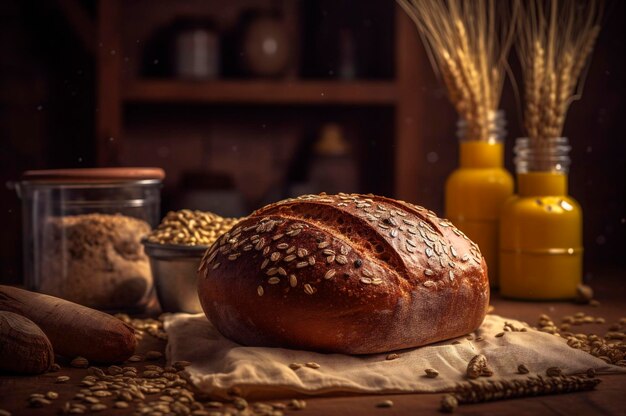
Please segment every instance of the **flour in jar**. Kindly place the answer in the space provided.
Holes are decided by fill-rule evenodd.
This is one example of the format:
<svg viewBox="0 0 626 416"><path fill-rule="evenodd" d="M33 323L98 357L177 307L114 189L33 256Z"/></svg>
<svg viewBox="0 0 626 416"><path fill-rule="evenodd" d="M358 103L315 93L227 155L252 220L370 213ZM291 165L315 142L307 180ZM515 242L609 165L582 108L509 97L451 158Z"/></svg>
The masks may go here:
<svg viewBox="0 0 626 416"><path fill-rule="evenodd" d="M148 260L140 240L150 232L150 225L142 220L126 216L94 213L90 214L50 218L45 227L43 235L43 244L39 291L87 306L99 309L111 310L118 309L139 309L145 306L153 286L152 277Z"/></svg>

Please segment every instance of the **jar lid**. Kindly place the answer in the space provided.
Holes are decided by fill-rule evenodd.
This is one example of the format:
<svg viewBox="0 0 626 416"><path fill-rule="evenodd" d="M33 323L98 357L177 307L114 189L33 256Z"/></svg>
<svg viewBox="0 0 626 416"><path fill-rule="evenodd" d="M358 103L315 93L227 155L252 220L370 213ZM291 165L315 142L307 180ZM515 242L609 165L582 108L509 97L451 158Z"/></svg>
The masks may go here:
<svg viewBox="0 0 626 416"><path fill-rule="evenodd" d="M68 169L38 170L33 170L25 171L22 176L22 181L31 182L66 183L102 183L143 181L147 180L162 181L165 177L164 169L158 168L123 167L125 168L90 168Z"/></svg>

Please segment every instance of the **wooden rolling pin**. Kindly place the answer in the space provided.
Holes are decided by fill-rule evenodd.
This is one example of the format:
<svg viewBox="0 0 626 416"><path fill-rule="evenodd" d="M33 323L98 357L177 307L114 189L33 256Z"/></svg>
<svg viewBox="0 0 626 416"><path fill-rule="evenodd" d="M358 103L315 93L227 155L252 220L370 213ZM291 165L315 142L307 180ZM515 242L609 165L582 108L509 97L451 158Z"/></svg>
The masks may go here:
<svg viewBox="0 0 626 416"><path fill-rule="evenodd" d="M71 358L81 356L86 358L90 361L106 363L111 362L122 362L128 358L134 353L137 343L133 328L111 315L71 302L51 296L32 292L8 286L0 285L0 311L9 311L23 316L29 319L39 326L49 339L56 354Z"/></svg>

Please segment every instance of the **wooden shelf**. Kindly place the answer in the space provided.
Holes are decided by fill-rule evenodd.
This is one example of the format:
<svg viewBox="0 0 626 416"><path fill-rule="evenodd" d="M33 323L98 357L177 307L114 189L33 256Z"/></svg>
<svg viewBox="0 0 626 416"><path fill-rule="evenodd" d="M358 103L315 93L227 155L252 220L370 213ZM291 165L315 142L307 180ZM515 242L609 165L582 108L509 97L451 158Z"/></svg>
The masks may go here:
<svg viewBox="0 0 626 416"><path fill-rule="evenodd" d="M364 105L390 105L396 103L397 91L395 83L391 81L257 81L234 80L201 82L173 80L134 80L128 82L122 90L123 100L130 102L181 102L226 103L281 104L341 104Z"/></svg>
<svg viewBox="0 0 626 416"><path fill-rule="evenodd" d="M128 103L147 104L219 104L263 106L343 106L352 122L362 113L365 118L372 107L384 107L385 112L392 110L392 118L385 119L379 136L387 142L381 151L388 152L393 161L393 197L435 207L441 198L427 183L436 183L432 167L425 163L423 156L430 148L426 139L438 134L437 126L451 123L435 109L425 107L437 101L428 98L427 88L432 88L431 69L414 24L400 6L382 0L364 15L384 10L380 5L387 4L394 9L385 19L390 25L382 36L392 42L382 42L367 53L367 60L384 59L388 64L371 67L377 69L371 74L393 74L393 78L351 81L302 79L293 78L299 67L310 68L296 47L289 78L285 79L264 79L254 80L230 79L202 82L184 81L176 79L141 78L141 68L147 42L175 16L208 16L225 25L234 24L233 18L245 12L251 5L280 4L296 46L308 45L306 39L318 27L323 28L326 22L313 24L307 33L306 13L313 13L310 18L315 22L327 6L309 7L296 0L280 0L276 3L263 0L242 0L228 3L229 7L218 7L211 2L196 0L173 1L157 8L152 0L126 2L119 0L97 1L97 16L95 49L98 85L96 123L98 166L114 166L122 164L122 154L131 150L133 144L126 145L127 127L125 122ZM313 107L305 116L325 122L325 112ZM327 74L325 63L310 74ZM236 114L236 109L226 108L223 113ZM151 105L141 109L151 115ZM337 13L345 13L344 8L337 6Z"/></svg>

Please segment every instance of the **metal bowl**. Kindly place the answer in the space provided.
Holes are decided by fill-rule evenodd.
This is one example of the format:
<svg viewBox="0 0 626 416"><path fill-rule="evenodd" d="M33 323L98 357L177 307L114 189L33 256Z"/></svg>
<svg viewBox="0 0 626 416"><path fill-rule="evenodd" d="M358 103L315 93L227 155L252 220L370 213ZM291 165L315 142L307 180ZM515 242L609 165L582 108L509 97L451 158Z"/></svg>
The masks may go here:
<svg viewBox="0 0 626 416"><path fill-rule="evenodd" d="M197 292L197 269L208 246L190 246L153 243L143 239L145 253L149 256L151 269L161 307L164 312L177 312L198 313L202 311Z"/></svg>

